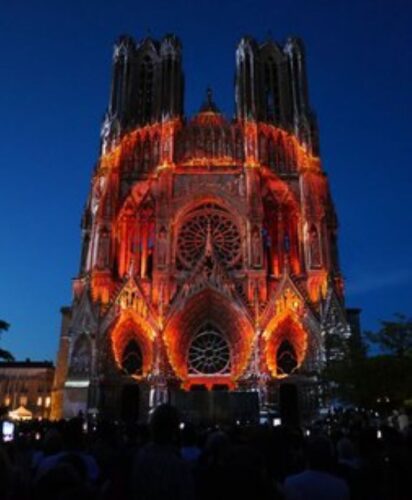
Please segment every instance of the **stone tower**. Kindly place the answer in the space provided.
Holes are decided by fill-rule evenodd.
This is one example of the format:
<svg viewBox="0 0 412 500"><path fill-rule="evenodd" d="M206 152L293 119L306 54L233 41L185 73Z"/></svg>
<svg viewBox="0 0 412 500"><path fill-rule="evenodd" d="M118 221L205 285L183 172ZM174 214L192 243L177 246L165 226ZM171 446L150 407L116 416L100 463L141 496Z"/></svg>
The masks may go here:
<svg viewBox="0 0 412 500"><path fill-rule="evenodd" d="M308 407L318 396L318 373L328 359L327 339L350 334L344 308L343 285L337 254L337 221L326 178L320 162L317 123L308 98L303 42L293 38L281 45L271 41L261 44L248 37L241 40L236 51L235 118L231 121L221 114L209 90L199 112L193 117L184 117L181 45L175 36L165 36L160 42L147 38L138 43L129 37L121 37L114 47L112 85L109 104L101 130L101 153L93 173L91 188L82 220L82 250L79 274L73 281L73 302L71 308L63 308L63 320L54 391L54 417L75 415L80 409L119 417L134 404L136 414L144 415L150 407L167 400L175 391L200 389L257 392L262 406L277 402L283 386L296 386L299 399Z"/></svg>

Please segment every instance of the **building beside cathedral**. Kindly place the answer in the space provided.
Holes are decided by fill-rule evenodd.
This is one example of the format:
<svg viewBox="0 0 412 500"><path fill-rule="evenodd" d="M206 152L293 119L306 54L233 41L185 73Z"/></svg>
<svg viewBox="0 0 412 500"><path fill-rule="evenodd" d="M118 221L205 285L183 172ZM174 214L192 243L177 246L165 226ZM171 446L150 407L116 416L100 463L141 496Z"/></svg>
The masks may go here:
<svg viewBox="0 0 412 500"><path fill-rule="evenodd" d="M181 43L174 35L158 41L147 38L137 43L131 37L121 37L114 47L112 85L109 105L101 130L101 151L92 178L91 188L82 220L82 250L79 275L73 281L73 304L62 310L62 326L54 387L53 417L77 415L78 411L97 411L109 416L145 415L150 408L173 397L175 391L216 390L258 393L261 407L282 402L282 393L292 391L302 408L317 405L320 392L318 374L329 358L340 354L328 350L329 340L350 335L344 304L343 283L338 261L337 240L337 221L327 179L320 161L316 119L309 103L303 42L292 37L282 45L271 41L260 44L250 38L243 38L236 49L235 119L228 119L220 112L209 90L198 113L188 118L183 112L184 90Z"/></svg>
<svg viewBox="0 0 412 500"><path fill-rule="evenodd" d="M51 411L51 396L55 369L52 362L48 361L34 361L27 359L24 361L0 361L0 411L4 413L13 412L23 407L25 411L32 415L30 418L49 418Z"/></svg>

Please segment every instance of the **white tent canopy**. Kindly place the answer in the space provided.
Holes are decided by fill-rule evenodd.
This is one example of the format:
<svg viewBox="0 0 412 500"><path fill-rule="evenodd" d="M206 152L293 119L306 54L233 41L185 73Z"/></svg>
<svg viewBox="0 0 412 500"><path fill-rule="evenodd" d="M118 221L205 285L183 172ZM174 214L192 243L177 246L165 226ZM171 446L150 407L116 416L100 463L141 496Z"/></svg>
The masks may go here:
<svg viewBox="0 0 412 500"><path fill-rule="evenodd" d="M14 410L9 412L9 416L11 419L18 420L28 420L32 419L32 412L22 406L21 406Z"/></svg>

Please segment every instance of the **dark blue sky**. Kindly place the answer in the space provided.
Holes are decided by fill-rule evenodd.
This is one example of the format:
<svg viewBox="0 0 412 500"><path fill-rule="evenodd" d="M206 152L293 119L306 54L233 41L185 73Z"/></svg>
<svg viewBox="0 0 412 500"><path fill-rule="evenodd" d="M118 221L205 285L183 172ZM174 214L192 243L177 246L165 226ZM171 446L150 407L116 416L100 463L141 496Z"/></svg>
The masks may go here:
<svg viewBox="0 0 412 500"><path fill-rule="evenodd" d="M347 305L363 308L363 328L376 329L379 319L390 317L396 310L411 315L412 263L411 167L412 65L411 2L398 0L207 1L30 1L8 2L0 0L0 111L1 213L0 317L12 323L11 330L3 338L3 344L19 358L55 359L60 323L59 307L71 301L71 279L77 273L80 248L79 221L90 183L91 168L97 157L100 121L108 100L111 69L112 44L119 34L129 33L138 38L151 33L155 38L172 31L182 39L186 87L185 108L188 115L200 106L207 85L212 85L217 104L230 116L233 112L234 50L240 37L248 33L263 41L270 31L274 39L283 40L289 33L301 36L306 44L311 102L318 114L324 168L328 173L340 223L340 245L341 263L347 286Z"/></svg>

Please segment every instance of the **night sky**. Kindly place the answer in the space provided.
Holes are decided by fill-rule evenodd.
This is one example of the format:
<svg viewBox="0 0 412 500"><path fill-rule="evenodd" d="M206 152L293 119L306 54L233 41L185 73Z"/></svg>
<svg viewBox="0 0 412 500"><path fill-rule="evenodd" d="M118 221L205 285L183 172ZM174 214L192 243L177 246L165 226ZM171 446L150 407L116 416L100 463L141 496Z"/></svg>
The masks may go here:
<svg viewBox="0 0 412 500"><path fill-rule="evenodd" d="M186 90L185 109L187 116L198 110L208 85L212 86L217 104L230 118L234 110L234 61L236 45L242 35L249 34L263 42L269 35L282 42L290 34L303 37L306 47L310 98L319 120L323 166L328 174L340 224L340 247L341 265L346 281L347 305L362 308L363 329L375 329L380 319L389 318L396 311L412 316L412 213L410 207L412 180L411 170L412 64L412 2L399 0L199 1L17 1L0 0L0 155L1 175L0 318L11 323L10 331L3 336L2 345L12 351L17 358L55 359L60 327L60 307L71 302L71 279L78 271L80 248L80 218L89 187L92 169L98 153L100 123L108 101L111 72L112 45L120 34L128 33L137 38L175 33L182 40Z"/></svg>

